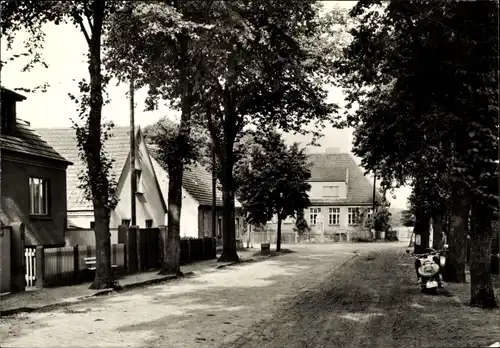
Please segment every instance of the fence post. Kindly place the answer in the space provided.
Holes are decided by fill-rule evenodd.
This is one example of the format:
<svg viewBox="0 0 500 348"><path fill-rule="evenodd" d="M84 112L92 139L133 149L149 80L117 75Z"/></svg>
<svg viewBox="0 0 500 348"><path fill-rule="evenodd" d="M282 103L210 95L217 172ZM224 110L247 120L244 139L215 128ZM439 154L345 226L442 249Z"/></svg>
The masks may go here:
<svg viewBox="0 0 500 348"><path fill-rule="evenodd" d="M119 225L118 228L118 243L124 245L124 268L127 273L130 269L130 264L129 266L130 258L128 254L130 250L129 245L129 233L127 226L123 225Z"/></svg>
<svg viewBox="0 0 500 348"><path fill-rule="evenodd" d="M143 247L141 241L141 231L139 227L137 226L132 226L129 228L135 230L136 242L137 271L139 271L139 272L143 270L144 262L144 256L142 252Z"/></svg>
<svg viewBox="0 0 500 348"><path fill-rule="evenodd" d="M192 262L191 261L191 239L187 239L187 243L188 257L188 263Z"/></svg>
<svg viewBox="0 0 500 348"><path fill-rule="evenodd" d="M211 240L212 238L212 258L216 258L217 256L217 248L216 237L212 237Z"/></svg>
<svg viewBox="0 0 500 348"><path fill-rule="evenodd" d="M205 236L203 236L202 241L202 256L201 260L205 260L207 259L207 255L205 253L205 238L206 240Z"/></svg>
<svg viewBox="0 0 500 348"><path fill-rule="evenodd" d="M36 278L36 287L39 288L44 288L45 268L45 267L44 246L38 246L37 245L35 254L36 262L36 268L35 272Z"/></svg>
<svg viewBox="0 0 500 348"><path fill-rule="evenodd" d="M80 260L79 253L79 249L78 245L75 245L73 248L73 252L74 260L73 258L74 266L74 273L75 281L78 285L80 278L80 265L79 258Z"/></svg>
<svg viewBox="0 0 500 348"><path fill-rule="evenodd" d="M16 292L25 291L25 278L26 274L25 251L25 225L20 222L15 222L11 224L11 292Z"/></svg>

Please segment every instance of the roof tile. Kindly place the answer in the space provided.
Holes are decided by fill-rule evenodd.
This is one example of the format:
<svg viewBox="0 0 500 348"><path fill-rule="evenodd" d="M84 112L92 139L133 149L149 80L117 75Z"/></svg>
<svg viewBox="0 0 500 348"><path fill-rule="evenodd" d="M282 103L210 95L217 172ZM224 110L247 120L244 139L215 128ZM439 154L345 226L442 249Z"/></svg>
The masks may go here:
<svg viewBox="0 0 500 348"><path fill-rule="evenodd" d="M2 134L0 138L0 147L2 151L7 150L34 156L42 157L53 160L67 163L71 165L71 161L51 146L43 136L41 137L26 125L17 121L14 133L10 135L6 135Z"/></svg>
<svg viewBox="0 0 500 348"><path fill-rule="evenodd" d="M212 202L212 176L205 168L198 163L187 166L183 174L182 184L185 190L198 201L200 205L204 205L211 206ZM148 149L151 156L167 171L167 166L161 157L158 148L154 145L148 144ZM222 194L218 188L216 191L216 206L222 206Z"/></svg>
<svg viewBox="0 0 500 348"><path fill-rule="evenodd" d="M75 164L67 169L68 210L72 211L79 210L87 210L92 209L92 203L85 198L83 190L78 187L80 183L78 178L81 172L85 167L84 163L80 158L76 138L76 134L74 128L39 128L34 131L44 138L56 151ZM118 181L129 154L129 145L130 139L129 127L114 127L112 131L113 135L105 143L104 147L109 157L115 160L112 172Z"/></svg>
<svg viewBox="0 0 500 348"><path fill-rule="evenodd" d="M354 160L351 155L344 153L313 153L308 155L308 159L311 164L311 181L345 181L346 173L347 169L349 174L348 181L348 191L347 200L330 202L342 205L371 204L373 200L373 187ZM310 200L314 204L326 204L330 201L321 200L322 201Z"/></svg>

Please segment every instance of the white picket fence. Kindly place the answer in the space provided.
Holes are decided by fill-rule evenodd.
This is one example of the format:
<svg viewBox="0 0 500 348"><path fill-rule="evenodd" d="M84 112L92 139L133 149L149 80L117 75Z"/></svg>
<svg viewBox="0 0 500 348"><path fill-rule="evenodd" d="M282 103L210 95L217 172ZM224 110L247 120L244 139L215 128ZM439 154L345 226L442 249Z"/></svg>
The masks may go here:
<svg viewBox="0 0 500 348"><path fill-rule="evenodd" d="M36 249L34 248L25 248L25 255L26 275L25 273L26 285L28 287L34 287L36 283Z"/></svg>

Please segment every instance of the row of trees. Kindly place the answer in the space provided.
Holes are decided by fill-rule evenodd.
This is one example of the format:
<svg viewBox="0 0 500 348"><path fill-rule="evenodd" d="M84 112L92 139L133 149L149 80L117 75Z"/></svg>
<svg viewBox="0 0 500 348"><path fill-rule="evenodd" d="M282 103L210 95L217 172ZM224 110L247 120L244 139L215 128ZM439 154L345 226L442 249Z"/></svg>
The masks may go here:
<svg viewBox="0 0 500 348"><path fill-rule="evenodd" d="M465 282L466 235L470 234L471 305L489 308L496 306L489 269L493 217L498 211L498 58L498 2L428 1L393 1L386 3L378 1L360 1L350 12L354 24L351 32L353 40L345 51L344 58L337 68L349 101L349 122L355 129L355 153L362 158L364 167L396 185L413 184L413 193L411 198L415 232L422 235L422 242L428 244L429 218L434 221L434 229L440 231L442 224L451 226L448 232L450 271L447 276L450 281ZM469 212L472 217L468 228Z"/></svg>
<svg viewBox="0 0 500 348"><path fill-rule="evenodd" d="M237 159L236 146L250 125L271 137L275 128L304 133L303 125L313 123L320 127L328 123L336 124L336 106L326 101L325 84L331 82L334 73L333 64L339 51L334 41L339 32L335 25L343 19L339 11L322 15L320 2L293 0L287 2L271 0L203 1L199 0L183 1L171 0L148 2L107 0L63 1L36 1L23 0L1 2L1 35L11 44L19 31L28 30L30 37L26 44L30 67L37 63L44 63L39 50L43 47L44 25L49 22L57 24L70 22L79 28L88 46L88 62L89 80L82 80L79 85L82 94L74 99L79 103L80 119L75 126L81 157L87 165L81 177L88 199L93 202L97 253L96 279L90 288L116 287L111 276L109 219L111 210L116 206L116 182L109 175L113 161L106 156L104 144L110 133L111 125L103 122L102 109L105 102L105 89L111 78L131 84L132 88L146 87L148 91L147 105L152 110L160 103L168 103L172 108L180 111L180 123L170 141L160 144L168 164L169 180L167 241L163 269L165 273L180 273L179 258L180 213L182 206L181 186L184 167L194 159L189 153L192 127L197 124L205 128L218 160L223 196L223 251L219 261L237 261L234 219L234 204L237 182L234 175ZM272 192L284 192L282 186ZM262 217L270 213L263 211Z"/></svg>

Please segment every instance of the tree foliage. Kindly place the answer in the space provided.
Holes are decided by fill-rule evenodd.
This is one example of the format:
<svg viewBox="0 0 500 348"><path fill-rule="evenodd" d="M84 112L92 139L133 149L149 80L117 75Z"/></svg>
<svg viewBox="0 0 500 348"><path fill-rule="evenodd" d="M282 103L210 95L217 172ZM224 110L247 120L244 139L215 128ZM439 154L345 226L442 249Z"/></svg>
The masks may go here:
<svg viewBox="0 0 500 348"><path fill-rule="evenodd" d="M335 105L326 102L327 92L323 85L331 80L330 60L331 56L321 38L332 26L318 16L319 8L315 2L292 1L287 3L261 0L250 2L238 1L217 3L217 10L211 10L206 23L211 26L206 40L206 54L199 66L200 88L196 98L198 104L195 111L208 127L221 169L220 175L223 188L224 214L224 245L221 260L237 260L235 248L234 213L234 195L237 184L233 175L233 168L237 160L235 153L235 144L247 125L252 125L264 132L278 127L286 131L306 132L302 125L315 121L319 128L335 120Z"/></svg>
<svg viewBox="0 0 500 348"><path fill-rule="evenodd" d="M308 193L311 187L308 181L311 176L307 159L303 149L299 149L298 144L287 147L281 135L275 132L268 132L259 136L255 140L255 145L252 149L250 162L240 163L238 196L249 223L260 225L265 224L277 215L278 220L278 235L277 250L280 251L281 229L281 222L288 217L299 217L310 204Z"/></svg>
<svg viewBox="0 0 500 348"><path fill-rule="evenodd" d="M411 210L403 210L401 214L401 224L405 227L413 227L415 222L415 217Z"/></svg>
<svg viewBox="0 0 500 348"><path fill-rule="evenodd" d="M256 139L256 146L252 150L250 162L245 163L246 167L241 169L238 178L241 184L238 190L238 196L247 215L248 222L255 224L264 224L271 220L275 215L279 215L281 220L291 217L297 217L298 212L303 212L310 204L307 192L311 188L307 181L310 177L310 172L305 152L295 144L289 147L284 142L280 135L276 133L271 133Z"/></svg>
<svg viewBox="0 0 500 348"><path fill-rule="evenodd" d="M470 2L448 1L441 2L413 1L383 3L379 1L361 1L350 11L358 20L352 31L353 41L345 51L344 60L337 66L351 106L358 106L350 111L349 122L356 127L354 153L363 158L362 165L369 170L376 170L378 175L402 184L412 182L415 188L414 203L417 223L426 226L425 215L443 214L451 193L453 214L452 232L458 237L450 246L450 261L459 260L463 254L464 222L471 205L484 207L475 211L486 211L486 219L490 219L491 211L497 207L497 158L498 68L497 16L498 2ZM471 303L494 307L494 300L488 276L477 276L470 289L489 288L480 296L478 291L472 291ZM485 247L491 235L485 229L486 225L477 228L478 234L477 255L490 253Z"/></svg>
<svg viewBox="0 0 500 348"><path fill-rule="evenodd" d="M101 40L106 28L106 19L123 3L119 1L111 1L99 0L75 2L71 1L2 1L0 11L2 15L1 28L2 36L7 42L7 49L11 48L17 33L25 29L31 36L25 43L27 54L31 58L23 70L28 70L38 63L47 66L41 55L45 34L43 30L45 24L50 23L60 24L70 22L79 28L85 39L88 46L88 66L90 79L88 84L84 82L80 83L80 92L84 94L80 101L80 114L85 123L82 127L75 126L79 150L87 168L86 172L79 176L86 181L81 184L90 188L86 193L87 198L91 198L94 206L94 211L97 257L96 278L91 288L116 287L117 283L112 279L111 266L110 235L109 230L110 212L116 204L114 196L115 189L113 179L109 177L112 160L106 158L102 142L109 137L108 126L102 124L103 91L108 79L103 76L101 64Z"/></svg>
<svg viewBox="0 0 500 348"><path fill-rule="evenodd" d="M192 130L186 146L183 150L182 156L178 156L179 152L177 139L179 132L179 124L165 117L164 117L156 122L147 126L143 130L143 134L147 142L158 146L159 152L158 154L163 162L169 164L172 160L176 161L181 160L187 169L189 165L205 160L205 153L204 149L207 148L207 135L203 133L203 130L197 129Z"/></svg>

